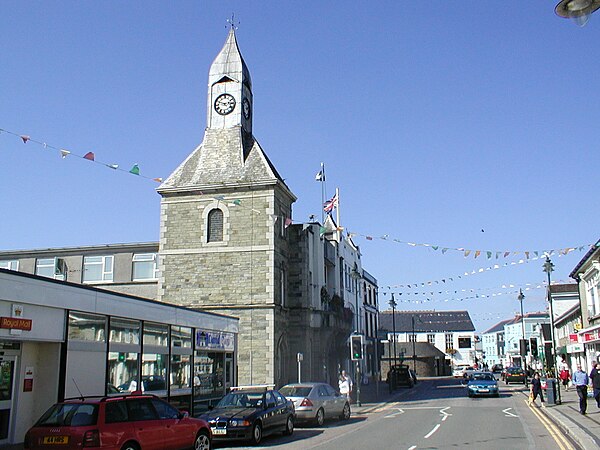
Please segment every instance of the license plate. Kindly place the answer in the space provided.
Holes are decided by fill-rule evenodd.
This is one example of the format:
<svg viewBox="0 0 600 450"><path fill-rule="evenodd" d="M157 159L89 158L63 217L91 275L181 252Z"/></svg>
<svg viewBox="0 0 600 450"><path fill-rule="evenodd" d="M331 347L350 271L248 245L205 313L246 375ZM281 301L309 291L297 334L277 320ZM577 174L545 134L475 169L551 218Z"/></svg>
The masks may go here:
<svg viewBox="0 0 600 450"><path fill-rule="evenodd" d="M226 429L212 428L211 427L212 434L215 435L226 435L227 431Z"/></svg>
<svg viewBox="0 0 600 450"><path fill-rule="evenodd" d="M67 444L69 440L69 436L45 436L43 439L43 444L57 445L66 444Z"/></svg>
<svg viewBox="0 0 600 450"><path fill-rule="evenodd" d="M490 390L488 389L479 389L479 392L490 392Z"/></svg>

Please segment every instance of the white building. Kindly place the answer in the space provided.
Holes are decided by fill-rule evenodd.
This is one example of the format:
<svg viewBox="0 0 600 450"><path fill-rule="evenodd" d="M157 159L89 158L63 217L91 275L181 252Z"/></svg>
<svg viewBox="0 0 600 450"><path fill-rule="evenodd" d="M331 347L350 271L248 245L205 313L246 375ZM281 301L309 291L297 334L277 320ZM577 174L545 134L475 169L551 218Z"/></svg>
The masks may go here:
<svg viewBox="0 0 600 450"><path fill-rule="evenodd" d="M481 336L482 345L482 349L484 353L485 361L488 365L490 369L495 365L499 364L503 365L505 360L505 325L514 319L508 319L500 322L484 332Z"/></svg>
<svg viewBox="0 0 600 450"><path fill-rule="evenodd" d="M28 428L54 403L69 397L111 394L118 387L125 391L140 389L150 391L192 414L206 409L210 400L221 398L236 376L235 358L237 349L238 319L217 314L195 311L146 299L24 273L0 269L0 389L3 394L0 400L0 446L21 443ZM192 383L196 374L201 384Z"/></svg>

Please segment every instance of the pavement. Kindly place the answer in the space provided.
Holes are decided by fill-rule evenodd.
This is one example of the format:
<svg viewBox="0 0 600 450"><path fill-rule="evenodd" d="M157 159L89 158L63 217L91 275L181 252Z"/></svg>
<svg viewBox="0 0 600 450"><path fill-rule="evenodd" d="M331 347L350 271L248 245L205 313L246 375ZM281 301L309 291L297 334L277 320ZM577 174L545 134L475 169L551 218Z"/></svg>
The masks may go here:
<svg viewBox="0 0 600 450"><path fill-rule="evenodd" d="M597 407L595 399L588 397L587 415L579 414L579 399L575 387L570 387L566 392L561 385L561 403L553 405L546 404L546 408L536 407L550 420L584 450L592 449L596 450L600 448L600 408ZM366 385L362 385L360 394L361 406L356 405L356 395L352 395L353 404L351 405L353 414L368 414L374 412L380 408L382 403L388 403L402 401L402 397L411 390L406 388L398 388L395 392L390 392L387 383L383 382L372 382ZM530 390L523 390L519 392L523 397L526 402ZM547 401L547 395L544 396Z"/></svg>
<svg viewBox="0 0 600 450"><path fill-rule="evenodd" d="M560 428L564 433L570 437L584 449L596 449L600 448L600 409L596 404L596 400L588 396L587 412L585 416L579 413L579 399L575 387L570 387L566 391L561 385L561 404L549 405L538 410L542 412ZM526 400L528 395L528 391L521 391ZM588 392L592 391L588 386Z"/></svg>

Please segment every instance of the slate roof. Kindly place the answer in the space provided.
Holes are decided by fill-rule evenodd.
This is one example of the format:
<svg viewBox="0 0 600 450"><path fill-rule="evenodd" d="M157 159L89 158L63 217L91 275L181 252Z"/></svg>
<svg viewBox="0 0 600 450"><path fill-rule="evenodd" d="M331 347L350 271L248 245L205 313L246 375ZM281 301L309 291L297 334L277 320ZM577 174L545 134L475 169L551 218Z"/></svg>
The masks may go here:
<svg viewBox="0 0 600 450"><path fill-rule="evenodd" d="M415 317L415 332L440 332L475 331L475 328L467 311L395 311L395 328L396 332L412 332L412 317ZM382 311L379 316L380 320L379 325L380 330L393 331L392 311Z"/></svg>
<svg viewBox="0 0 600 450"><path fill-rule="evenodd" d="M553 293L578 293L578 284L572 283L568 284L555 284L550 286L550 292Z"/></svg>
<svg viewBox="0 0 600 450"><path fill-rule="evenodd" d="M498 333L496 332L502 331L504 330L504 326L508 323L514 320L514 319L510 318L512 319L507 319L500 322L495 325L489 329L482 333L483 334Z"/></svg>

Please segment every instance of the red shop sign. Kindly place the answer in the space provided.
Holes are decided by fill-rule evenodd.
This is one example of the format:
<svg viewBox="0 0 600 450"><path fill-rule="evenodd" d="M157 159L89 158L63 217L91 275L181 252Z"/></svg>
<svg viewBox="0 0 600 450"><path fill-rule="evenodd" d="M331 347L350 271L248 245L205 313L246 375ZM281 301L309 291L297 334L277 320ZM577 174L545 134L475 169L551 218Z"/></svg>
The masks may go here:
<svg viewBox="0 0 600 450"><path fill-rule="evenodd" d="M596 339L595 333L584 333L584 341L587 342L592 341Z"/></svg>
<svg viewBox="0 0 600 450"><path fill-rule="evenodd" d="M16 329L28 331L31 331L32 327L32 319L26 319L6 317L0 317L0 328L12 329Z"/></svg>

